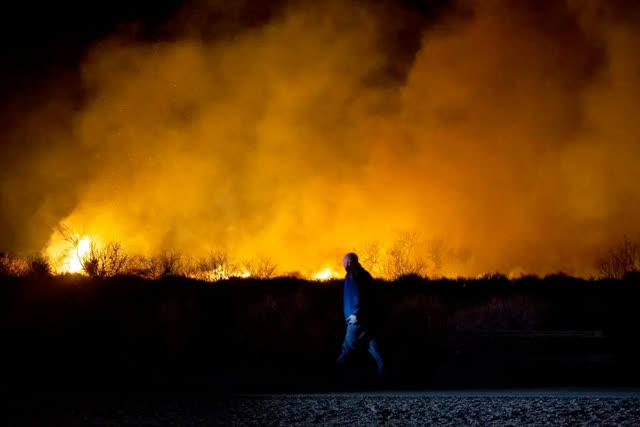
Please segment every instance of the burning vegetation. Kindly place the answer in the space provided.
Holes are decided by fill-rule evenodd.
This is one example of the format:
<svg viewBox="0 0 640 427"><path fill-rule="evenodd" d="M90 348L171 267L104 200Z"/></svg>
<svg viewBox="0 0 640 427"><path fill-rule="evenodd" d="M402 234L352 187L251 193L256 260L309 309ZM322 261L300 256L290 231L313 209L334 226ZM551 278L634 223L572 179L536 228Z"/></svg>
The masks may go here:
<svg viewBox="0 0 640 427"><path fill-rule="evenodd" d="M330 265L302 273L298 271L288 272L278 271L278 267L271 259L264 257L239 261L231 260L226 252L213 252L203 257L195 259L177 254L165 252L149 256L128 254L119 242L109 242L102 244L92 241L89 236L76 233L69 226L61 225L56 232L57 239L53 239L45 252L53 265L53 271L58 274L78 273L96 277L111 277L124 274L132 274L151 279L179 275L206 281L216 281L234 278L255 278L268 279L277 275L304 278L317 281L325 281L341 278L343 274L339 257ZM364 262L374 273L383 278L392 279L407 275L425 275L429 272L436 277L442 262L434 263L428 268L428 259L442 259L442 254L436 255L433 251L423 255L416 252L419 248L416 233L407 233L397 239L385 254L381 254L380 246L376 243L363 247ZM437 246L439 250L445 246Z"/></svg>
<svg viewBox="0 0 640 427"><path fill-rule="evenodd" d="M62 225L55 231L58 238L53 240L45 252L46 256L35 259L39 264L47 264L46 270L58 274L82 274L94 277L112 277L120 275L133 275L149 279L157 279L170 276L183 276L198 280L213 282L235 278L251 278L268 279L276 277L288 277L318 281L338 280L344 275L339 258L321 268L304 272L296 271L283 271L268 257L235 261L225 251L211 252L205 256L198 258L176 253L163 252L153 255L129 254L118 241L102 244L92 241L89 236L76 233L70 227ZM443 278L442 268L450 259L465 255L454 252L441 240L423 242L415 231L399 234L391 245L384 249L378 242L366 244L356 250L361 256L361 262L376 277L387 280L394 280L408 276ZM594 263L599 278L622 279L628 274L640 271L640 244L625 237L620 243L602 251ZM29 269L29 260L8 257L6 253L2 259L2 272L9 275L24 276ZM499 273L484 273L476 277L507 277ZM510 273L509 278L524 277L523 272Z"/></svg>

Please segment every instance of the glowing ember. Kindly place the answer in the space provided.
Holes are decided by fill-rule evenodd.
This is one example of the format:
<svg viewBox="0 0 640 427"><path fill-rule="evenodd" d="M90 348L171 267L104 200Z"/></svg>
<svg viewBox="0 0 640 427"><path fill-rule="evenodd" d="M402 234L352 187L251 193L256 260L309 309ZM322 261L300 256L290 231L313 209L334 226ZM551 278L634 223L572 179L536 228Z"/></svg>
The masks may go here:
<svg viewBox="0 0 640 427"><path fill-rule="evenodd" d="M73 273L78 273L82 272L83 268L83 261L90 251L90 240L88 236L85 236L78 240L76 247L70 249L66 259L63 264L64 268L64 272Z"/></svg>
<svg viewBox="0 0 640 427"><path fill-rule="evenodd" d="M326 267L314 273L311 276L313 280L324 281L335 279L340 277L340 275L330 267Z"/></svg>

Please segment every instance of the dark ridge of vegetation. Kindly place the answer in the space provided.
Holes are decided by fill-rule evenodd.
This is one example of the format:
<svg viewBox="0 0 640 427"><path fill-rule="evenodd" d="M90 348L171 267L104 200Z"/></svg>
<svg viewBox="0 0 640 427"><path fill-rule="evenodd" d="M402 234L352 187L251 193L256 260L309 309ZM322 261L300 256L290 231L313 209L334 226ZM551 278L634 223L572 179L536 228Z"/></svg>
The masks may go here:
<svg viewBox="0 0 640 427"><path fill-rule="evenodd" d="M291 278L261 280L235 278L212 283L181 277L167 277L154 281L126 275L104 279L75 275L32 274L21 277L5 275L0 278L0 331L4 337L0 366L4 388L98 388L210 387L218 389L319 389L335 387L334 364L345 331L341 310L342 281L312 282ZM377 281L381 298L380 341L389 369L390 387L545 385L640 385L639 352L635 344L639 323L636 308L640 294L640 275L631 273L622 280L583 280L559 274L542 278L528 276L513 280L493 275L478 279L426 280L418 276L406 276L392 282ZM364 380L373 370L372 362L363 357L361 367L354 367L354 378Z"/></svg>

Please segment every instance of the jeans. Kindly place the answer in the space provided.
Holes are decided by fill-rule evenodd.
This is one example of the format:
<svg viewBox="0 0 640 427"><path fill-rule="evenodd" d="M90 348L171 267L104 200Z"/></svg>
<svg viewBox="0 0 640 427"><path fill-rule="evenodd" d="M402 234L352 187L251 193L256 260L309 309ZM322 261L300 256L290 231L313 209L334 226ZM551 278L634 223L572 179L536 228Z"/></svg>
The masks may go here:
<svg viewBox="0 0 640 427"><path fill-rule="evenodd" d="M384 366L382 358L380 354L377 342L365 325L357 323L347 324L346 335L342 347L341 353L336 362L338 368L342 368L347 360L348 360L356 353L368 347L368 352L376 362L377 368L377 375L378 379L382 379L384 375Z"/></svg>

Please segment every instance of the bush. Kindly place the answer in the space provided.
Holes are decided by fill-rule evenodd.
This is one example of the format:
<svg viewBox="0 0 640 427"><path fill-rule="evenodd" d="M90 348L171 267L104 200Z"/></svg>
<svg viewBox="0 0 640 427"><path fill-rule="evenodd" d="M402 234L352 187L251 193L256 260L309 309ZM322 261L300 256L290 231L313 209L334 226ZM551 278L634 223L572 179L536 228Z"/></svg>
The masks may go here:
<svg viewBox="0 0 640 427"><path fill-rule="evenodd" d="M628 273L640 271L640 244L636 242L632 241L625 237L622 242L616 246L609 249L601 258L597 263L597 267L601 277L611 279L623 279Z"/></svg>
<svg viewBox="0 0 640 427"><path fill-rule="evenodd" d="M227 254L223 252L212 252L207 256L196 261L195 265L189 268L185 275L199 280L214 281L224 280L237 275L241 272L238 266L231 262Z"/></svg>
<svg viewBox="0 0 640 427"><path fill-rule="evenodd" d="M122 274L128 271L130 261L130 257L122 250L120 243L116 242L110 242L103 248L98 248L95 244L91 243L91 249L89 254L86 258L82 260L82 266L84 271L91 277L100 277L98 278L113 277Z"/></svg>
<svg viewBox="0 0 640 427"><path fill-rule="evenodd" d="M23 277L28 273L29 269L29 263L25 259L14 257L5 252L0 252L0 275L6 276Z"/></svg>
<svg viewBox="0 0 640 427"><path fill-rule="evenodd" d="M383 272L386 277L392 279L396 279L404 276L413 275L424 276L427 272L427 264L425 259L419 254L418 247L418 237L416 233L403 233L396 239L390 248L386 252L386 256L383 265Z"/></svg>
<svg viewBox="0 0 640 427"><path fill-rule="evenodd" d="M34 256L29 262L29 267L28 274L31 276L41 277L44 276L50 276L52 271L50 264L48 259L42 256Z"/></svg>
<svg viewBox="0 0 640 427"><path fill-rule="evenodd" d="M260 257L260 258L248 260L243 261L242 265L247 273L252 277L262 279L268 279L274 277L275 273L277 269L277 265L272 262L269 258L264 257Z"/></svg>
<svg viewBox="0 0 640 427"><path fill-rule="evenodd" d="M186 275L184 267L182 264L182 258L179 254L164 252L149 257L141 256L132 257L127 269L129 273L148 279L154 280L172 276Z"/></svg>

